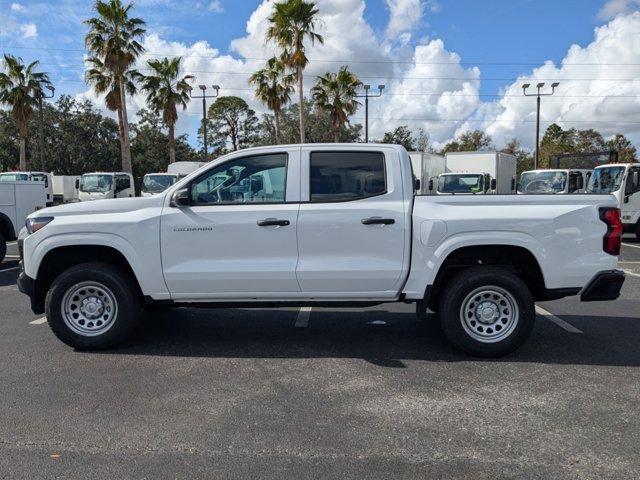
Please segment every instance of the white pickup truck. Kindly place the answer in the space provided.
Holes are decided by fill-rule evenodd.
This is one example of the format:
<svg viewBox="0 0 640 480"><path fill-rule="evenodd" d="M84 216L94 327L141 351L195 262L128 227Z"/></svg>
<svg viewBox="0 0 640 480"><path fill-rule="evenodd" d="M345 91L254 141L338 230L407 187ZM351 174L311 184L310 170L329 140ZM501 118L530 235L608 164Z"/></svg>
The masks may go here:
<svg viewBox="0 0 640 480"><path fill-rule="evenodd" d="M51 330L64 342L80 350L107 348L126 340L144 308L176 306L230 307L265 307L329 305L355 307L391 302L416 303L418 316L425 316L428 308L436 312L447 337L458 347L471 355L498 356L512 352L528 338L535 320L534 302L580 294L583 301L617 299L625 276L616 269L621 239L621 224L615 199L609 195L528 196L524 195L448 196L415 196L410 157L401 146L369 144L319 144L261 147L227 154L174 184L163 194L151 197L79 203L44 209L28 218L28 235L21 239L24 266L18 280L20 290L30 296L33 312L46 313Z"/></svg>

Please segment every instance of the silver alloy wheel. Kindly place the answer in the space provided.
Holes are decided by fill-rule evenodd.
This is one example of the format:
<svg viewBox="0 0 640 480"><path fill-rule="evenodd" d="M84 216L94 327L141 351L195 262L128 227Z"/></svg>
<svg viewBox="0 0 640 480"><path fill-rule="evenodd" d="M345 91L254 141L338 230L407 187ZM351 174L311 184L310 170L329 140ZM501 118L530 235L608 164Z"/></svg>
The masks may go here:
<svg viewBox="0 0 640 480"><path fill-rule="evenodd" d="M61 311L64 322L71 330L80 335L89 337L103 334L113 326L118 310L117 302L114 295L109 288L98 282L92 281L85 281L74 285L67 290L63 297L61 305Z"/></svg>
<svg viewBox="0 0 640 480"><path fill-rule="evenodd" d="M465 332L475 340L484 343L496 343L509 336L516 328L519 318L519 311L517 303L513 296L503 288L495 286L484 286L476 289L467 295L462 303L460 311L460 319Z"/></svg>

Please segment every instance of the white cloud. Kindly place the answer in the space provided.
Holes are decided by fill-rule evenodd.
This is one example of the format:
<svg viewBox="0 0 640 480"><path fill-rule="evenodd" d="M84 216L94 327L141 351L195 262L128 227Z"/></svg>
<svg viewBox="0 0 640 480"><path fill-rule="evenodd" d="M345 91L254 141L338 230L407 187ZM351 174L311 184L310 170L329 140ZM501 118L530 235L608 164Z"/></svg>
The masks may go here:
<svg viewBox="0 0 640 480"><path fill-rule="evenodd" d="M18 3L12 3L10 7L11 11L16 12L20 12L24 11L24 6Z"/></svg>
<svg viewBox="0 0 640 480"><path fill-rule="evenodd" d="M25 38L36 38L38 35L37 27L34 23L30 22L19 26L21 27L20 28L20 32L22 37Z"/></svg>
<svg viewBox="0 0 640 480"><path fill-rule="evenodd" d="M388 39L392 39L403 33L413 31L419 24L421 20L424 6L421 0L386 0L390 15L386 33Z"/></svg>
<svg viewBox="0 0 640 480"><path fill-rule="evenodd" d="M224 8L220 0L214 0L210 2L207 9L216 13L220 13L224 12Z"/></svg>
<svg viewBox="0 0 640 480"><path fill-rule="evenodd" d="M598 18L602 20L610 20L621 14L627 14L640 9L640 0L607 0L598 13Z"/></svg>

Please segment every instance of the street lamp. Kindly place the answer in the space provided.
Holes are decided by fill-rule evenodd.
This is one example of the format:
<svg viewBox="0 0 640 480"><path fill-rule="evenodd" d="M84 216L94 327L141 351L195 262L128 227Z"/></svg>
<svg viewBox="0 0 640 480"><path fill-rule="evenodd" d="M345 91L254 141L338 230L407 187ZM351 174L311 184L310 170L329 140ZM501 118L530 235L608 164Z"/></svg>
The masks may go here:
<svg viewBox="0 0 640 480"><path fill-rule="evenodd" d="M215 92L213 95L206 95L207 85L199 85L198 88L202 91L202 95L196 95L190 94L191 98L196 98L194 99L202 98L203 117L202 121L203 125L204 152L204 160L206 161L208 156L207 149L207 135L206 112L206 98L214 98L218 97L220 87L217 85L212 85L212 87Z"/></svg>
<svg viewBox="0 0 640 480"><path fill-rule="evenodd" d="M40 86L35 90L35 94L38 100L39 120L39 156L41 171L45 172L44 155L43 125L44 122L43 117L43 98L46 99L54 97L55 88L51 85L48 84L44 86L49 92L49 94L45 94L42 90L42 87Z"/></svg>
<svg viewBox="0 0 640 480"><path fill-rule="evenodd" d="M560 84L557 82L552 83L551 88L552 89L550 93L541 93L541 89L545 86L544 82L536 84L537 93L527 93L527 89L531 86L528 82L522 85L523 91L524 96L533 96L537 97L537 109L536 132L536 144L534 164L534 169L538 169L539 155L539 145L540 123L540 116L541 96L550 96L554 94L556 89Z"/></svg>
<svg viewBox="0 0 640 480"><path fill-rule="evenodd" d="M370 94L371 85L367 84L364 84L363 87L365 94L355 95L356 98L365 98L365 143L369 143L368 124L368 112L369 98L376 98L382 96L383 91L386 85L378 85L379 92L376 94Z"/></svg>

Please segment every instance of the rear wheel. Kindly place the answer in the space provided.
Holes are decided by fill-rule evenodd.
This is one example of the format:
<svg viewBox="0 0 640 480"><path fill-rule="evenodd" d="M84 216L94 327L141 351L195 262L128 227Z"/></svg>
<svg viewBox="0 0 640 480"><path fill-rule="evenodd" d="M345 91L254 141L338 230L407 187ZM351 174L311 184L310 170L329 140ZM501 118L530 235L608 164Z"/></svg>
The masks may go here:
<svg viewBox="0 0 640 480"><path fill-rule="evenodd" d="M54 281L47 294L45 305L49 326L57 337L66 344L79 350L97 350L109 348L122 343L128 339L137 323L140 312L139 300L136 286L128 274L114 265L96 262L77 265L70 268L59 275Z"/></svg>
<svg viewBox="0 0 640 480"><path fill-rule="evenodd" d="M6 240L0 231L0 261L1 263L4 259L6 255L7 247Z"/></svg>
<svg viewBox="0 0 640 480"><path fill-rule="evenodd" d="M530 292L521 279L506 269L494 267L478 267L461 272L449 282L440 299L440 321L446 337L457 347L468 354L485 357L500 357L513 352L530 336L535 320L535 311L534 302Z"/></svg>

